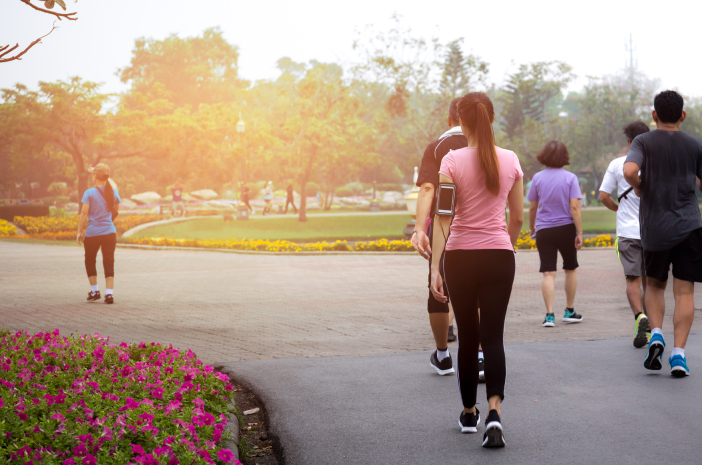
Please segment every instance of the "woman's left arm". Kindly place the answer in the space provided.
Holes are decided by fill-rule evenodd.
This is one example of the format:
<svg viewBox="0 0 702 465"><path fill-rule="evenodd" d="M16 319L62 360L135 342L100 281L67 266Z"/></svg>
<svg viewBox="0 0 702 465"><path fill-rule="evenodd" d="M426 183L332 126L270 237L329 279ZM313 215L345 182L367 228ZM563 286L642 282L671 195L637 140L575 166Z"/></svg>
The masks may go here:
<svg viewBox="0 0 702 465"><path fill-rule="evenodd" d="M79 218L77 234L77 242L82 245L84 241L85 237L84 232L86 220L87 220L90 206L83 202Z"/></svg>
<svg viewBox="0 0 702 465"><path fill-rule="evenodd" d="M512 245L515 247L524 221L523 202L523 178L520 179L516 180L508 195L509 217L508 231Z"/></svg>

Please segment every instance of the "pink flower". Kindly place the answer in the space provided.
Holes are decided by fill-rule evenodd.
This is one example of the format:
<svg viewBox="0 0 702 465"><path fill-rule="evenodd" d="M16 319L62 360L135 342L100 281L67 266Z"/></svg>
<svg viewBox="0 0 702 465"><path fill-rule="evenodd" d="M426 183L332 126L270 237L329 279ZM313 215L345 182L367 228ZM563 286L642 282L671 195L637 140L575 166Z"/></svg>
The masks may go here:
<svg viewBox="0 0 702 465"><path fill-rule="evenodd" d="M130 444L132 447L132 453L134 454L138 454L143 455L146 453L141 445L131 444Z"/></svg>
<svg viewBox="0 0 702 465"><path fill-rule="evenodd" d="M26 413L19 411L17 411L17 414L21 421L27 421L28 419L28 417Z"/></svg>
<svg viewBox="0 0 702 465"><path fill-rule="evenodd" d="M87 453L87 449L85 445L82 443L77 446L73 448L73 453L74 457L77 456L79 457L84 455Z"/></svg>
<svg viewBox="0 0 702 465"><path fill-rule="evenodd" d="M75 465L75 461L72 459L67 459L62 462L62 465Z"/></svg>
<svg viewBox="0 0 702 465"><path fill-rule="evenodd" d="M0 407L4 407L4 402L2 398L0 396Z"/></svg>
<svg viewBox="0 0 702 465"><path fill-rule="evenodd" d="M83 458L82 464L83 462L83 465L97 465L97 461L96 457L95 457L89 453Z"/></svg>
<svg viewBox="0 0 702 465"><path fill-rule="evenodd" d="M66 421L64 416L61 413L57 412L50 417L51 418L62 422Z"/></svg>
<svg viewBox="0 0 702 465"><path fill-rule="evenodd" d="M123 411L127 410L136 409L139 407L139 403L137 402L132 398L126 398L125 401L125 406L119 409L119 411Z"/></svg>
<svg viewBox="0 0 702 465"><path fill-rule="evenodd" d="M151 393L152 397L159 399L163 399L163 394L165 391L164 389L159 387L159 388L154 389Z"/></svg>
<svg viewBox="0 0 702 465"><path fill-rule="evenodd" d="M231 463L235 461L239 462L235 460L235 456L230 449L223 449L217 452L217 454L218 458L226 463Z"/></svg>

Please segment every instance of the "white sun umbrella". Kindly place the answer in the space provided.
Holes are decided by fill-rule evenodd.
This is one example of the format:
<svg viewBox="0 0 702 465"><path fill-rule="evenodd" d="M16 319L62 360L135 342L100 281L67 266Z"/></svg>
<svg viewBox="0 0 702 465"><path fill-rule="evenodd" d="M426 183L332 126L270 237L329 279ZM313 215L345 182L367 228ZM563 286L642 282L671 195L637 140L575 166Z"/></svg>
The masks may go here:
<svg viewBox="0 0 702 465"><path fill-rule="evenodd" d="M161 197L158 193L150 191L151 192L146 192L138 194L132 195L131 198L134 201L140 204L158 203Z"/></svg>
<svg viewBox="0 0 702 465"><path fill-rule="evenodd" d="M211 200L219 198L219 194L218 194L214 191L210 189L204 189L196 191L189 193L193 196L200 199L205 200Z"/></svg>

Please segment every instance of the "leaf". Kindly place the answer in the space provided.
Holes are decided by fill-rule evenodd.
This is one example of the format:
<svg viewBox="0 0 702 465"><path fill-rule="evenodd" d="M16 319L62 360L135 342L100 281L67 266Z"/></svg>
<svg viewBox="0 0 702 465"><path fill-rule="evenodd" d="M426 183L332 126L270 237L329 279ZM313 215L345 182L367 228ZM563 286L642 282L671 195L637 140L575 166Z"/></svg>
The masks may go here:
<svg viewBox="0 0 702 465"><path fill-rule="evenodd" d="M64 1L62 0L54 0L65 12L66 10L66 5Z"/></svg>
<svg viewBox="0 0 702 465"><path fill-rule="evenodd" d="M54 0L45 0L45 2L44 4L47 9L53 9L55 2Z"/></svg>

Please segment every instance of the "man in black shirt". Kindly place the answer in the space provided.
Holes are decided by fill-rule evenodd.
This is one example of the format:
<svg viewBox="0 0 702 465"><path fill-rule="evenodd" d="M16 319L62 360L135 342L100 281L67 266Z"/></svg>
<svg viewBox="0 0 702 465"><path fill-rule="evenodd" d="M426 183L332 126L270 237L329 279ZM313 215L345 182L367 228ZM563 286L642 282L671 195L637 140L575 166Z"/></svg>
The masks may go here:
<svg viewBox="0 0 702 465"><path fill-rule="evenodd" d="M295 214L297 214L297 209L294 203L293 188L293 187L292 183L289 183L286 189L286 201L285 212L283 213L287 213L289 204L290 205L292 205Z"/></svg>
<svg viewBox="0 0 702 465"><path fill-rule="evenodd" d="M467 140L461 129L458 116L457 105L459 97L449 103L448 130L440 138L429 144L425 150L421 164L416 185L420 188L417 204L416 226L412 238L412 242L415 248L424 258L428 259L431 252L431 223L427 224L427 220L434 217L435 202L434 194L439 183L439 171L443 157L452 150L457 150L467 146ZM428 308L430 322L437 349L430 358L431 365L441 375L455 373L447 344L456 340L452 330L449 303L438 302L429 291Z"/></svg>
<svg viewBox="0 0 702 465"><path fill-rule="evenodd" d="M659 370L663 367L661 362L665 344L661 328L665 311L664 296L670 265L673 265L675 307L674 324L674 346L669 361L672 375L678 377L689 376L684 350L694 316L694 282L702 282L702 218L694 189L702 175L702 141L679 131L680 124L686 119L686 113L683 109L683 98L676 92L668 90L660 93L655 97L652 115L658 129L638 136L633 141L624 166L624 177L640 197L640 218L641 236L644 253L644 267L648 286L645 301L652 333L644 365L646 369Z"/></svg>

